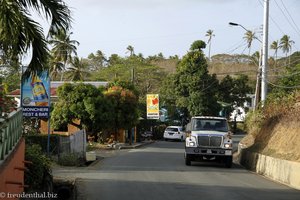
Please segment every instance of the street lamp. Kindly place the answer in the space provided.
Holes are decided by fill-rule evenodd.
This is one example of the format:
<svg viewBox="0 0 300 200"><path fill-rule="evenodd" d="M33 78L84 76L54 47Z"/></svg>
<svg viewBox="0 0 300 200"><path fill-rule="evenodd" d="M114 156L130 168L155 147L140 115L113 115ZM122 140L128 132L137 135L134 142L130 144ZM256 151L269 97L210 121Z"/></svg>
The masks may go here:
<svg viewBox="0 0 300 200"><path fill-rule="evenodd" d="M255 99L254 104L254 108L255 110L258 105L259 101L259 97L261 84L260 85L261 69L262 54L260 51L259 63L257 77L255 92ZM244 29L244 30L248 32L250 30L246 29L243 25L237 23L231 22L229 22L229 25L235 26L239 26ZM257 39L261 44L262 42L262 41L256 37L254 38Z"/></svg>
<svg viewBox="0 0 300 200"><path fill-rule="evenodd" d="M261 101L263 106L264 104L266 99L267 93L267 86L268 88L267 79L268 59L268 39L269 19L269 0L265 0L264 3L264 15L263 34L263 41L262 41L257 38L256 39L260 41L262 44L262 52L261 56L262 64L260 64L261 68ZM235 26L239 26L248 31L246 28L239 24L231 22L229 22L229 24Z"/></svg>
<svg viewBox="0 0 300 200"><path fill-rule="evenodd" d="M245 28L245 27L240 24L232 22L229 22L229 25L235 26L239 26L243 28L244 30L249 31L249 30Z"/></svg>
<svg viewBox="0 0 300 200"><path fill-rule="evenodd" d="M234 26L239 26L245 30L247 32L251 31L247 29L242 25L237 23L231 22L229 22L229 25ZM262 42L259 38L255 37L255 39L262 43Z"/></svg>

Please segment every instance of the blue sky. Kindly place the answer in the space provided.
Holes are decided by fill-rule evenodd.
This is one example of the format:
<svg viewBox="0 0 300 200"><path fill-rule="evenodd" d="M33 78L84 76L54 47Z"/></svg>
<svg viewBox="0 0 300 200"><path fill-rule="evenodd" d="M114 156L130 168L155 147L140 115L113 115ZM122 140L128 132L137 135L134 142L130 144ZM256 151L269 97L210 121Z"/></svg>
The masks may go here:
<svg viewBox="0 0 300 200"><path fill-rule="evenodd" d="M229 22L235 22L241 24L248 29L256 32L256 35L262 39L259 32L263 22L263 0L65 0L66 4L72 9L74 22L72 39L79 41L78 53L79 57L86 57L90 54L100 50L107 56L116 53L122 56L127 56L126 51L126 47L131 44L134 48L136 53L142 53L145 57L162 52L165 57L176 54L181 57L187 52L192 42L196 40L208 41L205 35L207 30L212 29L215 35L212 40L211 55L222 53L235 54L243 53L248 54L248 49L245 49L246 45L243 38L245 31L240 27L233 27L228 25ZM270 0L270 11L269 44L274 40L278 40L285 34L289 35L295 43L291 50L300 50L300 0ZM260 43L255 40L251 49L251 53L260 49ZM269 55L273 55L273 51L269 50ZM208 47L204 52L208 55ZM295 28L294 22L297 23Z"/></svg>

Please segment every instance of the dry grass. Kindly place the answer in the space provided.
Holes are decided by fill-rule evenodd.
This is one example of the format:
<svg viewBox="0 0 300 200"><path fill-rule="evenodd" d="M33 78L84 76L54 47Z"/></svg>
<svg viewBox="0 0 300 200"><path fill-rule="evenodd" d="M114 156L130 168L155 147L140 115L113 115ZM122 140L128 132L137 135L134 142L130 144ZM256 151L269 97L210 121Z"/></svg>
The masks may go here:
<svg viewBox="0 0 300 200"><path fill-rule="evenodd" d="M245 145L250 146L250 150L257 151L266 155L288 160L300 162L300 122L300 104L299 102L300 98L300 94L296 93L291 99L291 96L285 98L280 101L275 101L267 106L265 108L263 111L264 115L253 115L247 122L249 129L248 136L243 139L242 141ZM262 120L261 126L256 121Z"/></svg>

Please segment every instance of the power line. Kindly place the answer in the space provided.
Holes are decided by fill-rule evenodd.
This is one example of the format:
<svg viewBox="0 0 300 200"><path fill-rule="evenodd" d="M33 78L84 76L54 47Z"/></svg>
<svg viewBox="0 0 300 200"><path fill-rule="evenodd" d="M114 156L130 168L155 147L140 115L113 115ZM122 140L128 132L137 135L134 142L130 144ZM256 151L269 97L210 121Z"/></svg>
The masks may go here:
<svg viewBox="0 0 300 200"><path fill-rule="evenodd" d="M247 44L245 43L244 39L241 39L240 41L229 48L225 51L227 53L225 54L230 54L241 47Z"/></svg>
<svg viewBox="0 0 300 200"><path fill-rule="evenodd" d="M269 13L269 16L271 20L282 34L284 35L285 33L277 23L272 17ZM263 5L261 1L259 0L258 0L261 6L263 7Z"/></svg>
<svg viewBox="0 0 300 200"><path fill-rule="evenodd" d="M275 87L282 88L291 89L300 88L300 85L292 86L288 86L278 85L271 82L267 81L269 84Z"/></svg>
<svg viewBox="0 0 300 200"><path fill-rule="evenodd" d="M300 31L296 30L294 26L291 24L289 20L286 16L283 11L279 6L276 1L276 0L275 1L275 2L277 5L277 6L281 11L291 26L297 33L300 37ZM277 23L269 13L269 16L271 20L275 25L280 32L284 35L286 34ZM263 8L263 5L261 1L264 1L262 0L258 0L258 1ZM298 50L297 46L294 46L297 51L298 51ZM272 37L270 34L268 35L271 37ZM294 21L293 18L292 20ZM297 25L296 27L298 28ZM273 38L271 39L274 40ZM294 23L295 25L295 22Z"/></svg>
<svg viewBox="0 0 300 200"><path fill-rule="evenodd" d="M300 34L299 35L300 31L299 27L298 27L290 13L286 7L283 1L281 0L281 2L285 10L289 16L294 25L295 29L296 27L296 32L298 32L299 36Z"/></svg>
<svg viewBox="0 0 300 200"><path fill-rule="evenodd" d="M292 76L300 74L300 72L295 72L295 73L283 75L268 75L271 77L277 77L281 78L286 77L292 77Z"/></svg>
<svg viewBox="0 0 300 200"><path fill-rule="evenodd" d="M243 71L231 72L217 73L215 74L217 75L224 75L237 74L246 73L257 72L257 70L247 70Z"/></svg>
<svg viewBox="0 0 300 200"><path fill-rule="evenodd" d="M269 69L268 72L274 71L278 71L278 70L287 68L289 65L293 64L297 63L300 64L300 63L298 63L300 60L300 59L296 59L298 60L295 60L291 63L288 65L284 65L279 67L277 67L274 69Z"/></svg>
<svg viewBox="0 0 300 200"><path fill-rule="evenodd" d="M219 81L220 80L217 80L213 81L210 85L200 91L202 92L208 89L214 85L215 83Z"/></svg>

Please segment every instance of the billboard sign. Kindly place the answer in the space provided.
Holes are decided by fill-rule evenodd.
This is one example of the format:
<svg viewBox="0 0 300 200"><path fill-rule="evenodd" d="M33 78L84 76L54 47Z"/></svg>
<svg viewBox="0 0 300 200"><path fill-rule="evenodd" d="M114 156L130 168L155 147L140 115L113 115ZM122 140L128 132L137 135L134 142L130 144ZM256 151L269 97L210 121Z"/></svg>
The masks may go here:
<svg viewBox="0 0 300 200"><path fill-rule="evenodd" d="M157 94L147 94L147 119L159 119L159 95Z"/></svg>
<svg viewBox="0 0 300 200"><path fill-rule="evenodd" d="M50 79L48 75L48 71L45 71L39 75L31 76L22 82L21 87L21 106L23 110L23 116L26 117L47 118L49 118L50 106Z"/></svg>

